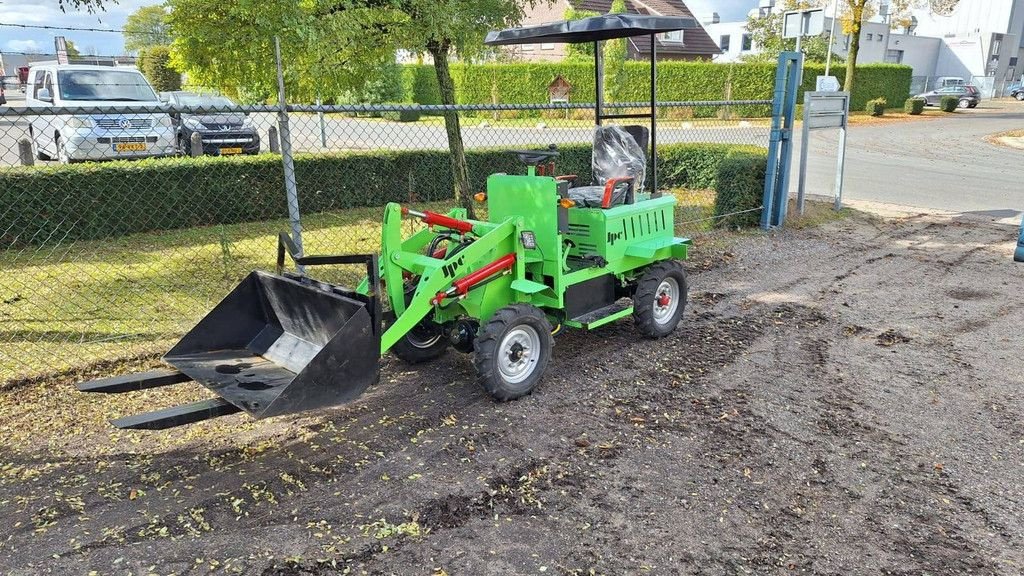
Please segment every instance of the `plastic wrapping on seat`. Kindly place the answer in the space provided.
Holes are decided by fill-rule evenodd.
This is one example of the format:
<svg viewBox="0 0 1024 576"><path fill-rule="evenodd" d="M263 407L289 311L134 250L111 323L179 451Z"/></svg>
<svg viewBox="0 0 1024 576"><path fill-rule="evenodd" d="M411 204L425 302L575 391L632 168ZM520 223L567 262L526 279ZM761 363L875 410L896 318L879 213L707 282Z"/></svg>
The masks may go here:
<svg viewBox="0 0 1024 576"><path fill-rule="evenodd" d="M645 182L646 151L626 129L620 126L599 126L595 133L592 160L593 186L580 186L569 189L569 196L579 204L588 207L601 207L604 195L604 186L607 181L614 178L633 177L634 194L641 191ZM626 200L627 186L623 184L615 187L612 194L610 206L623 204Z"/></svg>

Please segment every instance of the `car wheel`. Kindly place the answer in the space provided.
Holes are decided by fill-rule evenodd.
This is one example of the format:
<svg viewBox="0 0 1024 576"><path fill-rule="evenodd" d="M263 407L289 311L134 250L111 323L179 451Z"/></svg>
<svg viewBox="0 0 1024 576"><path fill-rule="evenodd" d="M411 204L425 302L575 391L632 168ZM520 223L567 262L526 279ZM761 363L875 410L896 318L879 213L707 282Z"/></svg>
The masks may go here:
<svg viewBox="0 0 1024 576"><path fill-rule="evenodd" d="M57 161L61 164L70 164L71 160L69 155L63 142L59 135L55 137L55 144L57 151Z"/></svg>
<svg viewBox="0 0 1024 576"><path fill-rule="evenodd" d="M44 161L49 161L52 159L49 155L42 151L37 142L33 131L30 127L29 134L30 140L33 154L37 160Z"/></svg>
<svg viewBox="0 0 1024 576"><path fill-rule="evenodd" d="M1024 92L1018 92L1015 96L1015 98L1019 101L1024 101Z"/></svg>
<svg viewBox="0 0 1024 576"><path fill-rule="evenodd" d="M958 108L965 109L970 107L970 101L965 99L961 99L958 103Z"/></svg>

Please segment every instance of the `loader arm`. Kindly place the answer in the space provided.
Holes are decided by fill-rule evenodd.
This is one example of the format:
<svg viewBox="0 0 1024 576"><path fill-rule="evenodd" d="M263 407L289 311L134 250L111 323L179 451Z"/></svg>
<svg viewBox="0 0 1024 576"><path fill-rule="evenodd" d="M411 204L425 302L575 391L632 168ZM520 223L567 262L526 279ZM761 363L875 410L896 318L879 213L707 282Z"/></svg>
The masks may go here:
<svg viewBox="0 0 1024 576"><path fill-rule="evenodd" d="M480 235L466 247L455 254L444 258L437 258L402 248L400 226L401 210L396 203L387 207L384 222L381 264L383 278L396 318L393 324L386 329L381 338L381 351L382 355L428 315L435 305L432 301L438 293L446 291L458 279L477 270L497 258L521 250L514 240L516 236L516 223L511 218L499 224L475 223L474 232ZM405 305L405 290L402 274L405 270L420 276L409 304Z"/></svg>

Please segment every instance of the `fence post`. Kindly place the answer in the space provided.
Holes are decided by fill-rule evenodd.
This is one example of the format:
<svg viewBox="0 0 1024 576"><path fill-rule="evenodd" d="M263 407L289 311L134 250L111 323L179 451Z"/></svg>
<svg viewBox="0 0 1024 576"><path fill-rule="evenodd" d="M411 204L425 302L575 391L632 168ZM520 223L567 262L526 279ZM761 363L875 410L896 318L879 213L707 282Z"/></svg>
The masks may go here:
<svg viewBox="0 0 1024 576"><path fill-rule="evenodd" d="M190 155L193 157L199 157L203 155L202 137L200 133L194 131L190 137Z"/></svg>
<svg viewBox="0 0 1024 576"><path fill-rule="evenodd" d="M324 111L323 113L322 109L317 111L320 131L320 135L322 148L326 148L327 146L326 128ZM321 98L316 98L316 104L318 108L321 106Z"/></svg>
<svg viewBox="0 0 1024 576"><path fill-rule="evenodd" d="M24 166L32 166L35 162L35 158L33 154L32 145L31 141L27 138L23 138L18 141L18 151L20 159L20 163Z"/></svg>
<svg viewBox="0 0 1024 576"><path fill-rule="evenodd" d="M292 239L296 246L300 256L304 254L302 239L302 230L298 196L290 138L289 123L285 93L285 89L279 37L275 36L275 55L279 95L279 101L278 120L280 136L280 144L284 175L284 180ZM304 273L303 266L296 266L299 272Z"/></svg>
<svg viewBox="0 0 1024 576"><path fill-rule="evenodd" d="M792 129L798 91L802 80L802 54L795 52L780 52L778 59L774 91L772 114L772 123L769 142L768 163L766 170L761 226L764 229L782 225L785 219L787 210L789 177L792 149Z"/></svg>
<svg viewBox="0 0 1024 576"><path fill-rule="evenodd" d="M268 143L269 149L271 153L280 153L280 147L278 135L278 131L276 126L271 125L268 130Z"/></svg>

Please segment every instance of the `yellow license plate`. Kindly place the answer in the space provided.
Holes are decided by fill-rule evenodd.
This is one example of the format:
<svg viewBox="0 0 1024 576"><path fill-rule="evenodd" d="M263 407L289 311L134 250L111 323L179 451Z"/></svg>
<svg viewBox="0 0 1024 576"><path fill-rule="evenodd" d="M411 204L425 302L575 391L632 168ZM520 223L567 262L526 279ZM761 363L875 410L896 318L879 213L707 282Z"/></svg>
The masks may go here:
<svg viewBox="0 0 1024 576"><path fill-rule="evenodd" d="M123 152L146 151L146 143L114 143L114 152Z"/></svg>
<svg viewBox="0 0 1024 576"><path fill-rule="evenodd" d="M229 147L227 148L220 148L220 155L233 155L242 153L242 147Z"/></svg>

